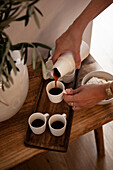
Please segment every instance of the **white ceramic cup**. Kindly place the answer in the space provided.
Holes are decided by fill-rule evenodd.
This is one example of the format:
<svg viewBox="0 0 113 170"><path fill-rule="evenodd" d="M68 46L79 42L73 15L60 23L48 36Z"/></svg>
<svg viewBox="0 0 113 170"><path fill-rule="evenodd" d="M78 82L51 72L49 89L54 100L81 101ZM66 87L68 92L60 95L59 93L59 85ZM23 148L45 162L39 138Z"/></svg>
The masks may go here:
<svg viewBox="0 0 113 170"><path fill-rule="evenodd" d="M55 88L55 81L52 81L48 83L46 87L46 91L49 99L52 103L58 103L62 101L63 99L63 94L67 92L65 92L65 87L63 83L59 81L57 81L57 87L62 89L62 92L60 94L56 95L54 95L50 94L49 90L50 92L50 89Z"/></svg>
<svg viewBox="0 0 113 170"><path fill-rule="evenodd" d="M50 132L55 136L59 136L63 135L66 129L67 122L66 118L66 114L64 112L61 116L61 114L55 114L51 116L48 122L49 124ZM54 128L51 126L53 122L57 122L55 121L59 121L63 123L65 125L63 127L59 129L55 128Z"/></svg>
<svg viewBox="0 0 113 170"><path fill-rule="evenodd" d="M34 113L29 117L28 122L31 129L34 134L41 134L45 131L46 127L47 120L49 116L49 114L48 113L44 114L37 112L38 113ZM38 127L36 127L32 126L32 122L37 119L40 119L44 121L44 124L42 126Z"/></svg>

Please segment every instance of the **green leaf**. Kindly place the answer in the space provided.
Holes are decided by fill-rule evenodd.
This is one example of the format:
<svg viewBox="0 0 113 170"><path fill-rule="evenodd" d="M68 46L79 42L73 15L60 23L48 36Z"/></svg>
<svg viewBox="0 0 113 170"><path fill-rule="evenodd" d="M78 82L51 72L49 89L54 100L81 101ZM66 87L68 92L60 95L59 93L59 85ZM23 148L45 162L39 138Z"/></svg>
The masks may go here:
<svg viewBox="0 0 113 170"><path fill-rule="evenodd" d="M27 26L29 22L29 17L30 16L26 15L25 24L25 26Z"/></svg>
<svg viewBox="0 0 113 170"><path fill-rule="evenodd" d="M5 73L7 77L11 82L13 84L14 83L12 78L6 70L4 70Z"/></svg>
<svg viewBox="0 0 113 170"><path fill-rule="evenodd" d="M1 13L0 16L0 22L1 22L3 17L3 13Z"/></svg>
<svg viewBox="0 0 113 170"><path fill-rule="evenodd" d="M28 17L25 15L20 17L16 19L14 20L16 21L21 21L26 19Z"/></svg>
<svg viewBox="0 0 113 170"><path fill-rule="evenodd" d="M2 82L2 90L5 91L4 86L3 80Z"/></svg>
<svg viewBox="0 0 113 170"><path fill-rule="evenodd" d="M36 47L34 45L32 57L32 62L33 68L35 71L36 65L37 56L36 51Z"/></svg>
<svg viewBox="0 0 113 170"><path fill-rule="evenodd" d="M5 61L7 65L8 73L10 74L11 73L12 67L9 61L9 59L8 61L6 57Z"/></svg>
<svg viewBox="0 0 113 170"><path fill-rule="evenodd" d="M10 84L9 83L4 81L4 84L6 88L10 88Z"/></svg>
<svg viewBox="0 0 113 170"><path fill-rule="evenodd" d="M1 50L2 60L1 65L1 69L2 71L5 61L6 56L7 57L10 47L10 41L8 37L5 38L7 38L6 42L7 41L3 46Z"/></svg>
<svg viewBox="0 0 113 170"><path fill-rule="evenodd" d="M18 67L17 66L16 68L19 73L20 71Z"/></svg>
<svg viewBox="0 0 113 170"><path fill-rule="evenodd" d="M28 5L31 6L32 6L40 0L36 0L30 4Z"/></svg>
<svg viewBox="0 0 113 170"><path fill-rule="evenodd" d="M24 64L26 64L27 60L27 46L25 49L25 55Z"/></svg>
<svg viewBox="0 0 113 170"><path fill-rule="evenodd" d="M15 74L16 76L17 72L17 71L14 61L10 55L7 55L7 57L12 67Z"/></svg>
<svg viewBox="0 0 113 170"><path fill-rule="evenodd" d="M35 10L33 13L34 19L38 28L40 28L40 26L38 18L35 12Z"/></svg>
<svg viewBox="0 0 113 170"><path fill-rule="evenodd" d="M35 73L37 73L41 67L42 66L41 62L38 67L37 69L36 67Z"/></svg>
<svg viewBox="0 0 113 170"><path fill-rule="evenodd" d="M18 10L19 10L20 6L14 9L12 10L14 10L9 17L13 16Z"/></svg>
<svg viewBox="0 0 113 170"><path fill-rule="evenodd" d="M11 10L12 3L11 5L10 3L10 5L5 12L4 20L8 20L7 19Z"/></svg>
<svg viewBox="0 0 113 170"><path fill-rule="evenodd" d="M29 47L33 48L33 45L30 43L25 43L27 42L23 43L19 43L14 45L11 45L11 49L12 51L15 50L21 50L22 46L25 47Z"/></svg>
<svg viewBox="0 0 113 170"><path fill-rule="evenodd" d="M48 79L47 74L47 68L43 58L39 50L38 53L39 58L40 57L42 64L42 69L43 77L46 81L47 77Z"/></svg>
<svg viewBox="0 0 113 170"><path fill-rule="evenodd" d="M17 5L21 4L21 0L20 2L16 1L18 2L13 2L13 5Z"/></svg>
<svg viewBox="0 0 113 170"><path fill-rule="evenodd" d="M32 46L38 47L39 46L43 48L51 50L52 48L44 44L40 43L34 43L36 42L29 43L23 42L25 43L20 43L13 45L11 45L10 49L13 50L21 50L23 44L25 48L25 46L32 48L34 47Z"/></svg>
<svg viewBox="0 0 113 170"><path fill-rule="evenodd" d="M31 6L32 7L28 7L28 12L29 18L33 13L33 7Z"/></svg>
<svg viewBox="0 0 113 170"><path fill-rule="evenodd" d="M42 16L44 15L42 13L36 6L34 7L38 13Z"/></svg>
<svg viewBox="0 0 113 170"><path fill-rule="evenodd" d="M24 49L24 44L22 44L20 52L21 52L21 59L23 59L24 51L23 47Z"/></svg>
<svg viewBox="0 0 113 170"><path fill-rule="evenodd" d="M47 70L46 65L42 57L41 56L42 68L43 77L46 81L47 77Z"/></svg>
<svg viewBox="0 0 113 170"><path fill-rule="evenodd" d="M26 17L25 22L25 26L27 26L29 21L29 7L26 12Z"/></svg>
<svg viewBox="0 0 113 170"><path fill-rule="evenodd" d="M6 50L4 54L6 57L8 53L10 48L10 40L8 39L6 46Z"/></svg>

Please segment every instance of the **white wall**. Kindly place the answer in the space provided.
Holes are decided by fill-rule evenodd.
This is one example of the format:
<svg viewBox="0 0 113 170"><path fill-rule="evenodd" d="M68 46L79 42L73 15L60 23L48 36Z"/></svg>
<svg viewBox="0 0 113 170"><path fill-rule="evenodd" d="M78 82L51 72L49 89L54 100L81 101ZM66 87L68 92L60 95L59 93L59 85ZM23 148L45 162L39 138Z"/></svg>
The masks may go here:
<svg viewBox="0 0 113 170"><path fill-rule="evenodd" d="M92 34L92 38L90 52L91 54L95 59L101 66L103 69L113 74L113 2L110 6L94 19L93 24Z"/></svg>
<svg viewBox="0 0 113 170"><path fill-rule="evenodd" d="M35 23L33 18L31 19L29 24L28 27L25 28L24 26L24 22L19 23L19 22L12 23L10 28L7 29L7 32L12 40L13 43L21 42L26 41L32 42L34 41L43 43L48 45L52 47L53 46L55 41L69 26L77 17L87 5L90 1L90 0L65 0L41 0L37 3L37 7L40 9L44 16L42 18L39 14L38 17L40 21L40 29L38 29ZM92 24L89 24L84 33L83 39L90 45L91 28ZM45 56L47 56L47 51L44 50L42 51Z"/></svg>

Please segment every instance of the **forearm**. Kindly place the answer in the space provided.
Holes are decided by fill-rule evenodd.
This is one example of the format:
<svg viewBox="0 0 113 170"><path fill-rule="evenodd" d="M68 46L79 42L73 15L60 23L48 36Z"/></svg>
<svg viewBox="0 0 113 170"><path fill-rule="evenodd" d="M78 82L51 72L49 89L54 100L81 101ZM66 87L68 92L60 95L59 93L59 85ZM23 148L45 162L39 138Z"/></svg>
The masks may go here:
<svg viewBox="0 0 113 170"><path fill-rule="evenodd" d="M75 29L77 25L78 27L79 25L79 27L82 31L83 32L86 27L90 21L91 21L109 6L113 1L113 0L91 0L91 1L88 5L80 15L74 22L73 25L73 29L75 25Z"/></svg>

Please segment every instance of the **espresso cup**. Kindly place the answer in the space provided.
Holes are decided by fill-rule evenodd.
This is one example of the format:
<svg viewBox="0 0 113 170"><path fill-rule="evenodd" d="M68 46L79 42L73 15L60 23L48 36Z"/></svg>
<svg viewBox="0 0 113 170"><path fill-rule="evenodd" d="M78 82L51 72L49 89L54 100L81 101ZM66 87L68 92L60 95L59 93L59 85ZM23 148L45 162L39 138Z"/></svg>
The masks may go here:
<svg viewBox="0 0 113 170"><path fill-rule="evenodd" d="M46 91L49 99L52 103L58 103L62 101L63 99L63 94L67 92L65 92L65 87L63 83L59 81L57 81L57 88L55 88L55 81L52 81L48 83L46 87Z"/></svg>
<svg viewBox="0 0 113 170"><path fill-rule="evenodd" d="M45 131L46 127L47 120L49 116L49 114L48 113L44 114L37 112L38 113L34 113L29 117L28 122L31 129L34 134L41 134Z"/></svg>
<svg viewBox="0 0 113 170"><path fill-rule="evenodd" d="M66 125L67 123L66 118L66 114L64 113L65 114L60 115L62 114L55 114L50 117L48 122L50 130L50 132L53 133L51 134L55 136L59 136L63 135L66 129Z"/></svg>

